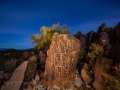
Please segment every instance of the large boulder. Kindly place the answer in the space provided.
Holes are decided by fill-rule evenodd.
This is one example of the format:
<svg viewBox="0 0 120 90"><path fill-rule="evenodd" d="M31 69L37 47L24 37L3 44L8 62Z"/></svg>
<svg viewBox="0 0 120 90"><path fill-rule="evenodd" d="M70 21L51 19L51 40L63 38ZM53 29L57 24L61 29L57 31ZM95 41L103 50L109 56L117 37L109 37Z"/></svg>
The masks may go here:
<svg viewBox="0 0 120 90"><path fill-rule="evenodd" d="M85 84L86 88L91 89L92 87L92 82L94 79L92 76L91 69L90 71L90 66L86 63L84 63L84 65L82 69L81 70L81 76Z"/></svg>
<svg viewBox="0 0 120 90"><path fill-rule="evenodd" d="M25 71L27 67L28 61L23 62L20 66L17 66L19 67L15 69L10 79L5 83L4 84L1 89L2 90L19 90L22 82L23 82Z"/></svg>
<svg viewBox="0 0 120 90"><path fill-rule="evenodd" d="M40 51L39 54L39 61L40 65L39 66L41 70L44 70L45 69L45 65L47 54L45 51Z"/></svg>
<svg viewBox="0 0 120 90"><path fill-rule="evenodd" d="M21 85L20 90L26 89L28 86L29 82L30 82L34 79L36 72L37 62L36 64L37 60L37 57L34 55L33 55L29 58L27 67L25 73L23 81Z"/></svg>
<svg viewBox="0 0 120 90"><path fill-rule="evenodd" d="M103 90L104 87L103 82L104 82L103 79L103 74L109 73L109 71L112 65L112 61L113 63L112 59L106 58L108 57L104 57L100 56L102 57L98 57L95 64L93 68L94 72L95 82L94 80L93 85L96 90Z"/></svg>
<svg viewBox="0 0 120 90"><path fill-rule="evenodd" d="M52 42L50 46L50 48L47 53L48 56L46 60L45 71L45 75L44 79L48 87L53 87L55 85L59 86L61 89L61 87L66 88L70 88L72 87L73 89L74 85L73 83L75 79L75 71L79 55L81 47L80 41L76 38L70 35L66 34L57 34L55 33L52 38Z"/></svg>

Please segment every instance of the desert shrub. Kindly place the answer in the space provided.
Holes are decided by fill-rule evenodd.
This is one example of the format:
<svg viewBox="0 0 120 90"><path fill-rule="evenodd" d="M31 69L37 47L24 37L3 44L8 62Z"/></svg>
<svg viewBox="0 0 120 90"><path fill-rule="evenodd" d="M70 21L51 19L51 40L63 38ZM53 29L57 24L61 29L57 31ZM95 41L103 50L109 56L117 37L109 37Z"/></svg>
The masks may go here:
<svg viewBox="0 0 120 90"><path fill-rule="evenodd" d="M90 66L93 66L95 62L95 58L101 55L103 52L104 51L103 46L100 45L95 43L93 43L91 44L92 50L87 53L87 58L88 56Z"/></svg>
<svg viewBox="0 0 120 90"><path fill-rule="evenodd" d="M50 27L48 27L44 26L40 28L40 30L41 34L33 34L31 37L31 39L34 45L36 50L48 49L51 43L53 34L56 32L60 33L61 34L68 34L69 32L69 30L65 29L65 26L60 27L60 25L58 24L54 24Z"/></svg>
<svg viewBox="0 0 120 90"><path fill-rule="evenodd" d="M114 71L112 73L108 74L103 74L104 84L104 90L120 90L120 67L114 67L112 71Z"/></svg>
<svg viewBox="0 0 120 90"><path fill-rule="evenodd" d="M32 55L29 59L30 61L35 62L37 61L37 57L34 55Z"/></svg>
<svg viewBox="0 0 120 90"><path fill-rule="evenodd" d="M7 49L9 50L0 51L0 60L9 60L13 58L15 59L19 59L22 55L23 52L18 50L11 49Z"/></svg>

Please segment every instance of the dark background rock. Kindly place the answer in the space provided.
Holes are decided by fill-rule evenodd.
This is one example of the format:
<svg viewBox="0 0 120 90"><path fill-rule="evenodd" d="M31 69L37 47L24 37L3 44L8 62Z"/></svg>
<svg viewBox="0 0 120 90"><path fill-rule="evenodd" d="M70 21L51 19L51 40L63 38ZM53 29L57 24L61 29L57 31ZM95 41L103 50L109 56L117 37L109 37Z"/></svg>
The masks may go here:
<svg viewBox="0 0 120 90"><path fill-rule="evenodd" d="M106 23L103 23L98 29L98 34L100 32L104 32L107 27L106 28Z"/></svg>
<svg viewBox="0 0 120 90"><path fill-rule="evenodd" d="M45 66L47 55L46 51L44 50L42 51L40 51L39 54L39 62L38 69L42 70L43 72L45 70Z"/></svg>
<svg viewBox="0 0 120 90"><path fill-rule="evenodd" d="M23 58L24 60L28 60L30 56L30 53L27 51L23 53Z"/></svg>

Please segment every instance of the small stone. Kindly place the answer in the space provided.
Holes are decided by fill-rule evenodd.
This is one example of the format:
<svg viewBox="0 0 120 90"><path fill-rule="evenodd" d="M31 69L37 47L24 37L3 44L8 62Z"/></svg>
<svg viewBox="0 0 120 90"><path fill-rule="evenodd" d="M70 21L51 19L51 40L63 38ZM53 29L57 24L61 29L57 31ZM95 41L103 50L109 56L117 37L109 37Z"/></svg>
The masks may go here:
<svg viewBox="0 0 120 90"><path fill-rule="evenodd" d="M91 89L91 86L90 85L86 85L86 88Z"/></svg>
<svg viewBox="0 0 120 90"><path fill-rule="evenodd" d="M83 68L88 69L91 67L86 63L85 62Z"/></svg>
<svg viewBox="0 0 120 90"><path fill-rule="evenodd" d="M81 71L81 75L86 85L90 84L90 83L92 80L93 79L89 76L91 75L87 75L89 74L85 72L87 71L83 68Z"/></svg>
<svg viewBox="0 0 120 90"><path fill-rule="evenodd" d="M59 87L55 85L52 87L55 89L60 90L60 87Z"/></svg>
<svg viewBox="0 0 120 90"><path fill-rule="evenodd" d="M33 87L37 86L37 84L36 80L32 80L30 83L31 86Z"/></svg>

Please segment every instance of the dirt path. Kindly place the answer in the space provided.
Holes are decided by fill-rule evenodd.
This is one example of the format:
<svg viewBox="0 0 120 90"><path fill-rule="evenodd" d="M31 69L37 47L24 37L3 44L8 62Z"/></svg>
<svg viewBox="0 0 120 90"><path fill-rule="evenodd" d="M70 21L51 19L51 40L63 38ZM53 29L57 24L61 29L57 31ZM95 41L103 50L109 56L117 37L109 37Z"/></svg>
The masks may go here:
<svg viewBox="0 0 120 90"><path fill-rule="evenodd" d="M19 67L14 70L13 74L8 82L7 82L3 85L1 90L19 90L21 84L24 78L24 74L27 67L27 65L28 61L26 61L19 66Z"/></svg>

